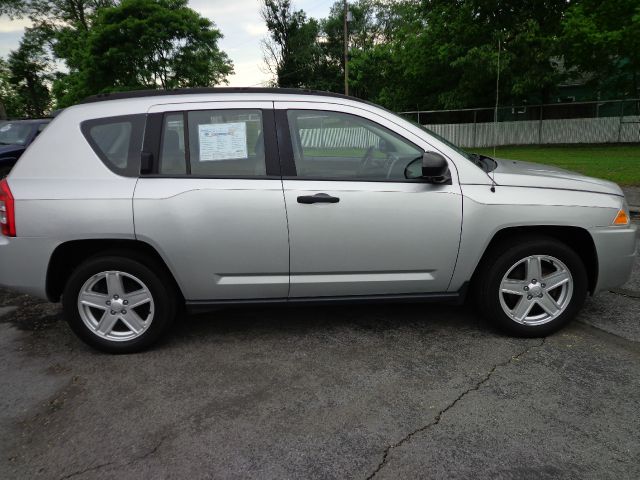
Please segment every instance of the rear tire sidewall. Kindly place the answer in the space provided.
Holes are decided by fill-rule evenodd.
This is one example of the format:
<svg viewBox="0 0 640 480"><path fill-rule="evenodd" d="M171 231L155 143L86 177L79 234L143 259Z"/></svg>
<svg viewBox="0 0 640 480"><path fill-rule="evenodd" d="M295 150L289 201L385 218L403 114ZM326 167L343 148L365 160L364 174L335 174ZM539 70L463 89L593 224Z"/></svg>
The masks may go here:
<svg viewBox="0 0 640 480"><path fill-rule="evenodd" d="M517 245L507 246L496 250L484 264L484 271L480 278L481 286L478 290L480 294L478 303L485 317L499 327L514 335L526 337L539 337L548 335L561 328L574 318L584 303L588 288L587 273L584 264L578 255L570 247L554 239L546 238L519 241ZM573 290L570 302L562 313L556 318L546 323L539 325L523 325L511 319L504 311L500 303L500 286L503 278L509 269L519 261L531 255L548 255L556 258L565 264L573 279Z"/></svg>
<svg viewBox="0 0 640 480"><path fill-rule="evenodd" d="M158 270L132 259L118 256L104 256L88 260L79 266L71 275L64 289L62 301L65 318L73 331L87 344L99 350L110 353L133 353L146 349L158 340L162 334L166 331L176 315L176 295L169 283L163 277ZM147 330L138 337L127 341L113 341L97 336L87 327L82 319L77 305L79 292L87 280L98 273L112 270L128 273L140 279L148 288L155 304L153 320Z"/></svg>

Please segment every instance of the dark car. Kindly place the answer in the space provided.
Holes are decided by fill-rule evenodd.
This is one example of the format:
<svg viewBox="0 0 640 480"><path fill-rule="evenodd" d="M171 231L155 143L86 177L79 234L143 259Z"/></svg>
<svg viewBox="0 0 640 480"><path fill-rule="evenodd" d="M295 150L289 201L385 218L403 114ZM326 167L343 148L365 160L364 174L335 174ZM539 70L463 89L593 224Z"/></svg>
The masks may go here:
<svg viewBox="0 0 640 480"><path fill-rule="evenodd" d="M43 130L50 121L50 119L34 119L30 120L13 120L0 122L0 178L6 176L22 154L39 133Z"/></svg>

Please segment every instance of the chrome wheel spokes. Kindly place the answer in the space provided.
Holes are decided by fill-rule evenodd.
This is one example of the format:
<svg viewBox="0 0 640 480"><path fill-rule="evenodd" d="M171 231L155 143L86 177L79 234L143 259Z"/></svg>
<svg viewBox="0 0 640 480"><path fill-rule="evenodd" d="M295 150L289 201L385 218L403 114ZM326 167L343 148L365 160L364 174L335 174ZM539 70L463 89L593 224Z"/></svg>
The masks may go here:
<svg viewBox="0 0 640 480"><path fill-rule="evenodd" d="M127 341L138 337L148 329L153 319L154 313L154 301L150 291L141 280L130 274L118 271L106 271L95 275L85 282L79 293L77 302L80 315L86 326L97 336L113 341Z"/></svg>
<svg viewBox="0 0 640 480"><path fill-rule="evenodd" d="M529 325L540 325L551 321L561 315L570 303L573 290L573 279L566 265L556 258L548 255L533 255L520 260L510 268L504 276L500 284L500 302L504 312L513 320L519 323Z"/></svg>

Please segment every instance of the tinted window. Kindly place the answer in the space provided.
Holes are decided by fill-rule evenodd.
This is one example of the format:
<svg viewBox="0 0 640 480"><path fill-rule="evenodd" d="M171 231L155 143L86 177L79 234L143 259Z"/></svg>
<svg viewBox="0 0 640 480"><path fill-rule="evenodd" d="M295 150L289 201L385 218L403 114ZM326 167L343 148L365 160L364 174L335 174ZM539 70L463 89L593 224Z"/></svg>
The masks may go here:
<svg viewBox="0 0 640 480"><path fill-rule="evenodd" d="M174 114L169 114L165 115L164 120L162 143L160 157L159 173L166 174L183 174L187 173L187 168L184 137L184 117L183 113L178 113Z"/></svg>
<svg viewBox="0 0 640 480"><path fill-rule="evenodd" d="M288 117L293 146L296 169L298 177L319 178L338 178L363 180L372 179L405 180L404 169L414 160L422 156L422 150L405 139L378 124L358 116L336 112L304 110L290 110Z"/></svg>
<svg viewBox="0 0 640 480"><path fill-rule="evenodd" d="M189 141L188 146L191 174L209 176L262 176L266 175L265 158L265 148L262 115L261 110L208 110L187 112Z"/></svg>
<svg viewBox="0 0 640 480"><path fill-rule="evenodd" d="M128 176L138 176L140 167L140 156L145 119L145 115L129 115L91 120L83 122L80 128L94 150L105 164L114 172Z"/></svg>
<svg viewBox="0 0 640 480"><path fill-rule="evenodd" d="M167 175L222 176L266 176L265 153L265 138L263 129L262 112L258 110L204 110L199 111L168 113L164 116L158 173ZM186 117L187 129L184 123Z"/></svg>

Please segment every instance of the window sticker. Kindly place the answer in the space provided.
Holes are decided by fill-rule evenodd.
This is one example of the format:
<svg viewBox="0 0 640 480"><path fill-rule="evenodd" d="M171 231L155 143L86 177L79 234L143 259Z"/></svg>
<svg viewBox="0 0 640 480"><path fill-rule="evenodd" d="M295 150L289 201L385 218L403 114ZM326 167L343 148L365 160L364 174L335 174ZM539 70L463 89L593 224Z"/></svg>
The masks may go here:
<svg viewBox="0 0 640 480"><path fill-rule="evenodd" d="M211 161L237 159L248 159L246 122L238 122L236 123L202 124L198 125L200 161Z"/></svg>

